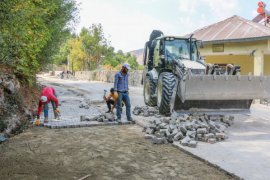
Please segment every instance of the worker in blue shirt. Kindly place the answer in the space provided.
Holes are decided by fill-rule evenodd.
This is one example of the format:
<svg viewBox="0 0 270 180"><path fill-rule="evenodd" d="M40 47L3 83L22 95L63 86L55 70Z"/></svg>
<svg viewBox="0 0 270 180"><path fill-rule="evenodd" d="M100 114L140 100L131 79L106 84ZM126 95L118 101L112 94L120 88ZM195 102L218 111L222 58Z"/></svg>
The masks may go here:
<svg viewBox="0 0 270 180"><path fill-rule="evenodd" d="M128 71L131 69L129 65L130 64L124 63L121 70L115 74L114 90L117 91L118 95L117 108L117 121L120 122L121 122L121 111L122 105L121 107L121 102L124 101L126 106L126 112L127 120L129 121L133 121L133 120L131 116L131 108L129 95L128 80L129 76Z"/></svg>

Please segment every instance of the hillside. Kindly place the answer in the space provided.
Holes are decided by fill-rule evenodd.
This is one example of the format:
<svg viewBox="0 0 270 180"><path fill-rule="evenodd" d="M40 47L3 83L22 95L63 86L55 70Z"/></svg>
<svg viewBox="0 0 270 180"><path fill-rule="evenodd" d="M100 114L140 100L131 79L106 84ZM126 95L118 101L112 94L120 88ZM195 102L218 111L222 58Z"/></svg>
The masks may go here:
<svg viewBox="0 0 270 180"><path fill-rule="evenodd" d="M138 61L139 65L143 65L143 49L139 49L137 50L131 51L129 52L130 54L135 56L137 59L137 63Z"/></svg>

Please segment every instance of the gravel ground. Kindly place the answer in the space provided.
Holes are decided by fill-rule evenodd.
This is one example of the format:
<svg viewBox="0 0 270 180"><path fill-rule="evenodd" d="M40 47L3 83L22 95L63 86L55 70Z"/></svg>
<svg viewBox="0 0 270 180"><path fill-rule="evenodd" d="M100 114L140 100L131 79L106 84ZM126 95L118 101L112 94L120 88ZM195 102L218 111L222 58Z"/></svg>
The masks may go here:
<svg viewBox="0 0 270 180"><path fill-rule="evenodd" d="M1 179L78 179L84 177L88 179L188 179L235 179L225 172L220 170L181 151L170 144L160 145L154 145L148 140L144 139L142 128L136 125L127 125L125 126L118 126L79 128L57 129L50 129L42 127L33 127L21 134L10 139L5 143L0 145L0 169ZM84 85L82 89L77 89L79 83L75 86L71 84L68 86L59 86L56 82L52 83L47 81L46 84L56 85L61 94L72 91L82 93L77 97L77 93L71 94L66 94L74 101L79 101L84 97L90 99L97 99L103 94L102 84L98 83L91 83L91 88L87 89L88 85ZM134 92L135 106L139 103L140 98ZM97 105L98 109L107 107L104 105ZM78 112L74 111L74 117L79 116ZM131 88L131 90L136 92L136 88ZM70 111L68 116L73 116ZM95 112L91 106L90 110ZM45 82L43 78L42 82Z"/></svg>
<svg viewBox="0 0 270 180"><path fill-rule="evenodd" d="M77 179L89 175L88 179L223 179L233 179L232 177L221 171L179 150L171 145L154 145L149 141L144 139L141 132L141 128L135 125L127 126L96 127L88 128L62 129L52 129L36 127L30 129L24 133L9 140L7 143L0 145L0 169L1 179Z"/></svg>

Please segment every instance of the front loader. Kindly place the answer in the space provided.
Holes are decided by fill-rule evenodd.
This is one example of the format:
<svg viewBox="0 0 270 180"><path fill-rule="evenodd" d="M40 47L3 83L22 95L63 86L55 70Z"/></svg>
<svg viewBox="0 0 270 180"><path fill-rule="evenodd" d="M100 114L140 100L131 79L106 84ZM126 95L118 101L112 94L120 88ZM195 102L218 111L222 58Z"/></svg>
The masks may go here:
<svg viewBox="0 0 270 180"><path fill-rule="evenodd" d="M200 112L217 113L241 113L249 111L253 99L266 99L270 98L270 77L262 76L244 75L240 75L241 67L236 65L229 64L224 67L214 64L208 64L204 62L199 53L197 45L200 42L191 37L187 38L183 37L169 36L164 36L161 31L155 30L151 33L149 41L146 44L144 50L144 64L145 66L143 75L144 95L145 104L151 106L158 106L160 114L169 114L173 112L184 113Z"/></svg>

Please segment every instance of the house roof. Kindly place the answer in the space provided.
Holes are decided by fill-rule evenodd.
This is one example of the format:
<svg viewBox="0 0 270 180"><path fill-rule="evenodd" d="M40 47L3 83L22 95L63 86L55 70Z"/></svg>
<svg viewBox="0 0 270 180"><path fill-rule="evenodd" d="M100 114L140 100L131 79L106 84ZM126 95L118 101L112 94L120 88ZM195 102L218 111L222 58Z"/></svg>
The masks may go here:
<svg viewBox="0 0 270 180"><path fill-rule="evenodd" d="M224 42L235 42L250 41L261 40L270 39L270 28L263 25L243 18L239 16L234 15L234 16L224 20L197 30L193 32L194 36L193 37L199 40L201 40L205 42L213 43ZM191 34L187 35L185 36L191 36L189 35Z"/></svg>

